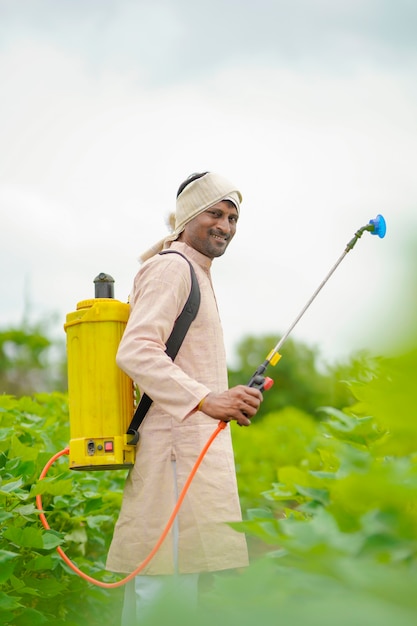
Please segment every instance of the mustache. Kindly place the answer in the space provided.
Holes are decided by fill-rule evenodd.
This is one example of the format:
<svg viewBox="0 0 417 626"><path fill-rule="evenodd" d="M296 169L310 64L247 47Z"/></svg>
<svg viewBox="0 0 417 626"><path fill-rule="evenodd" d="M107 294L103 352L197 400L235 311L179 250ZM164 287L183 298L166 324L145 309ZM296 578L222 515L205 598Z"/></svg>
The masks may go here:
<svg viewBox="0 0 417 626"><path fill-rule="evenodd" d="M226 241L228 241L231 237L230 233L226 233L212 229L210 229L209 233L210 235L214 235L222 238Z"/></svg>

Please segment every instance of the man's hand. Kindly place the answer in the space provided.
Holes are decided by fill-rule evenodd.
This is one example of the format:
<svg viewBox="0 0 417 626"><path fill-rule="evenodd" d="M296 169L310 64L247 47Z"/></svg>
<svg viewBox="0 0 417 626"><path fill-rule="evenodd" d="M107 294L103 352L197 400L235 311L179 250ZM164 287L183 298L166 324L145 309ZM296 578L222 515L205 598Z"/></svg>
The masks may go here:
<svg viewBox="0 0 417 626"><path fill-rule="evenodd" d="M200 410L214 419L228 422L235 419L240 426L250 426L251 420L258 410L263 398L261 391L257 389L243 385L239 385L219 394L209 393L202 402Z"/></svg>

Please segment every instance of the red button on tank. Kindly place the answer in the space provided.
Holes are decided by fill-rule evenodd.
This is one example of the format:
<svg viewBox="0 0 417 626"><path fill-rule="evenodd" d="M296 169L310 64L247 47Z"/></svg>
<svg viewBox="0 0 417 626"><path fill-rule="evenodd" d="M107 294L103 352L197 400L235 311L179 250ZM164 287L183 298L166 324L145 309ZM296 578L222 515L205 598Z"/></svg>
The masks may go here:
<svg viewBox="0 0 417 626"><path fill-rule="evenodd" d="M113 452L113 442L111 441L107 441L105 442L104 443L104 448L105 452Z"/></svg>

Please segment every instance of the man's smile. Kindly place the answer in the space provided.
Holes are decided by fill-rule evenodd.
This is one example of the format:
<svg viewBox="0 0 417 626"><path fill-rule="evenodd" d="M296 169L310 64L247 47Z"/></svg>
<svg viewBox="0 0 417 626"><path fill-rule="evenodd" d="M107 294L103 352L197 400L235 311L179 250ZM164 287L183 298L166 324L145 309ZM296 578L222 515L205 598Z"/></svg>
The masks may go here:
<svg viewBox="0 0 417 626"><path fill-rule="evenodd" d="M221 241L225 242L229 240L230 236L228 235L222 235L215 233L210 233L211 236L216 239L220 241Z"/></svg>

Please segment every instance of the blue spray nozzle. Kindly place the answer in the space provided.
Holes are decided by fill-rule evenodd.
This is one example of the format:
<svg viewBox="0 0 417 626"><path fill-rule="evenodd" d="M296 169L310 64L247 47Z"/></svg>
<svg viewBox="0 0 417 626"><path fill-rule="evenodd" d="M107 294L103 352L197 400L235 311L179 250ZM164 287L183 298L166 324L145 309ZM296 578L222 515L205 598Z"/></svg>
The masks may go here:
<svg viewBox="0 0 417 626"><path fill-rule="evenodd" d="M384 218L382 215L378 214L375 218L370 220L369 223L373 228L368 231L373 235L377 235L381 238L385 237L386 231L386 223Z"/></svg>

